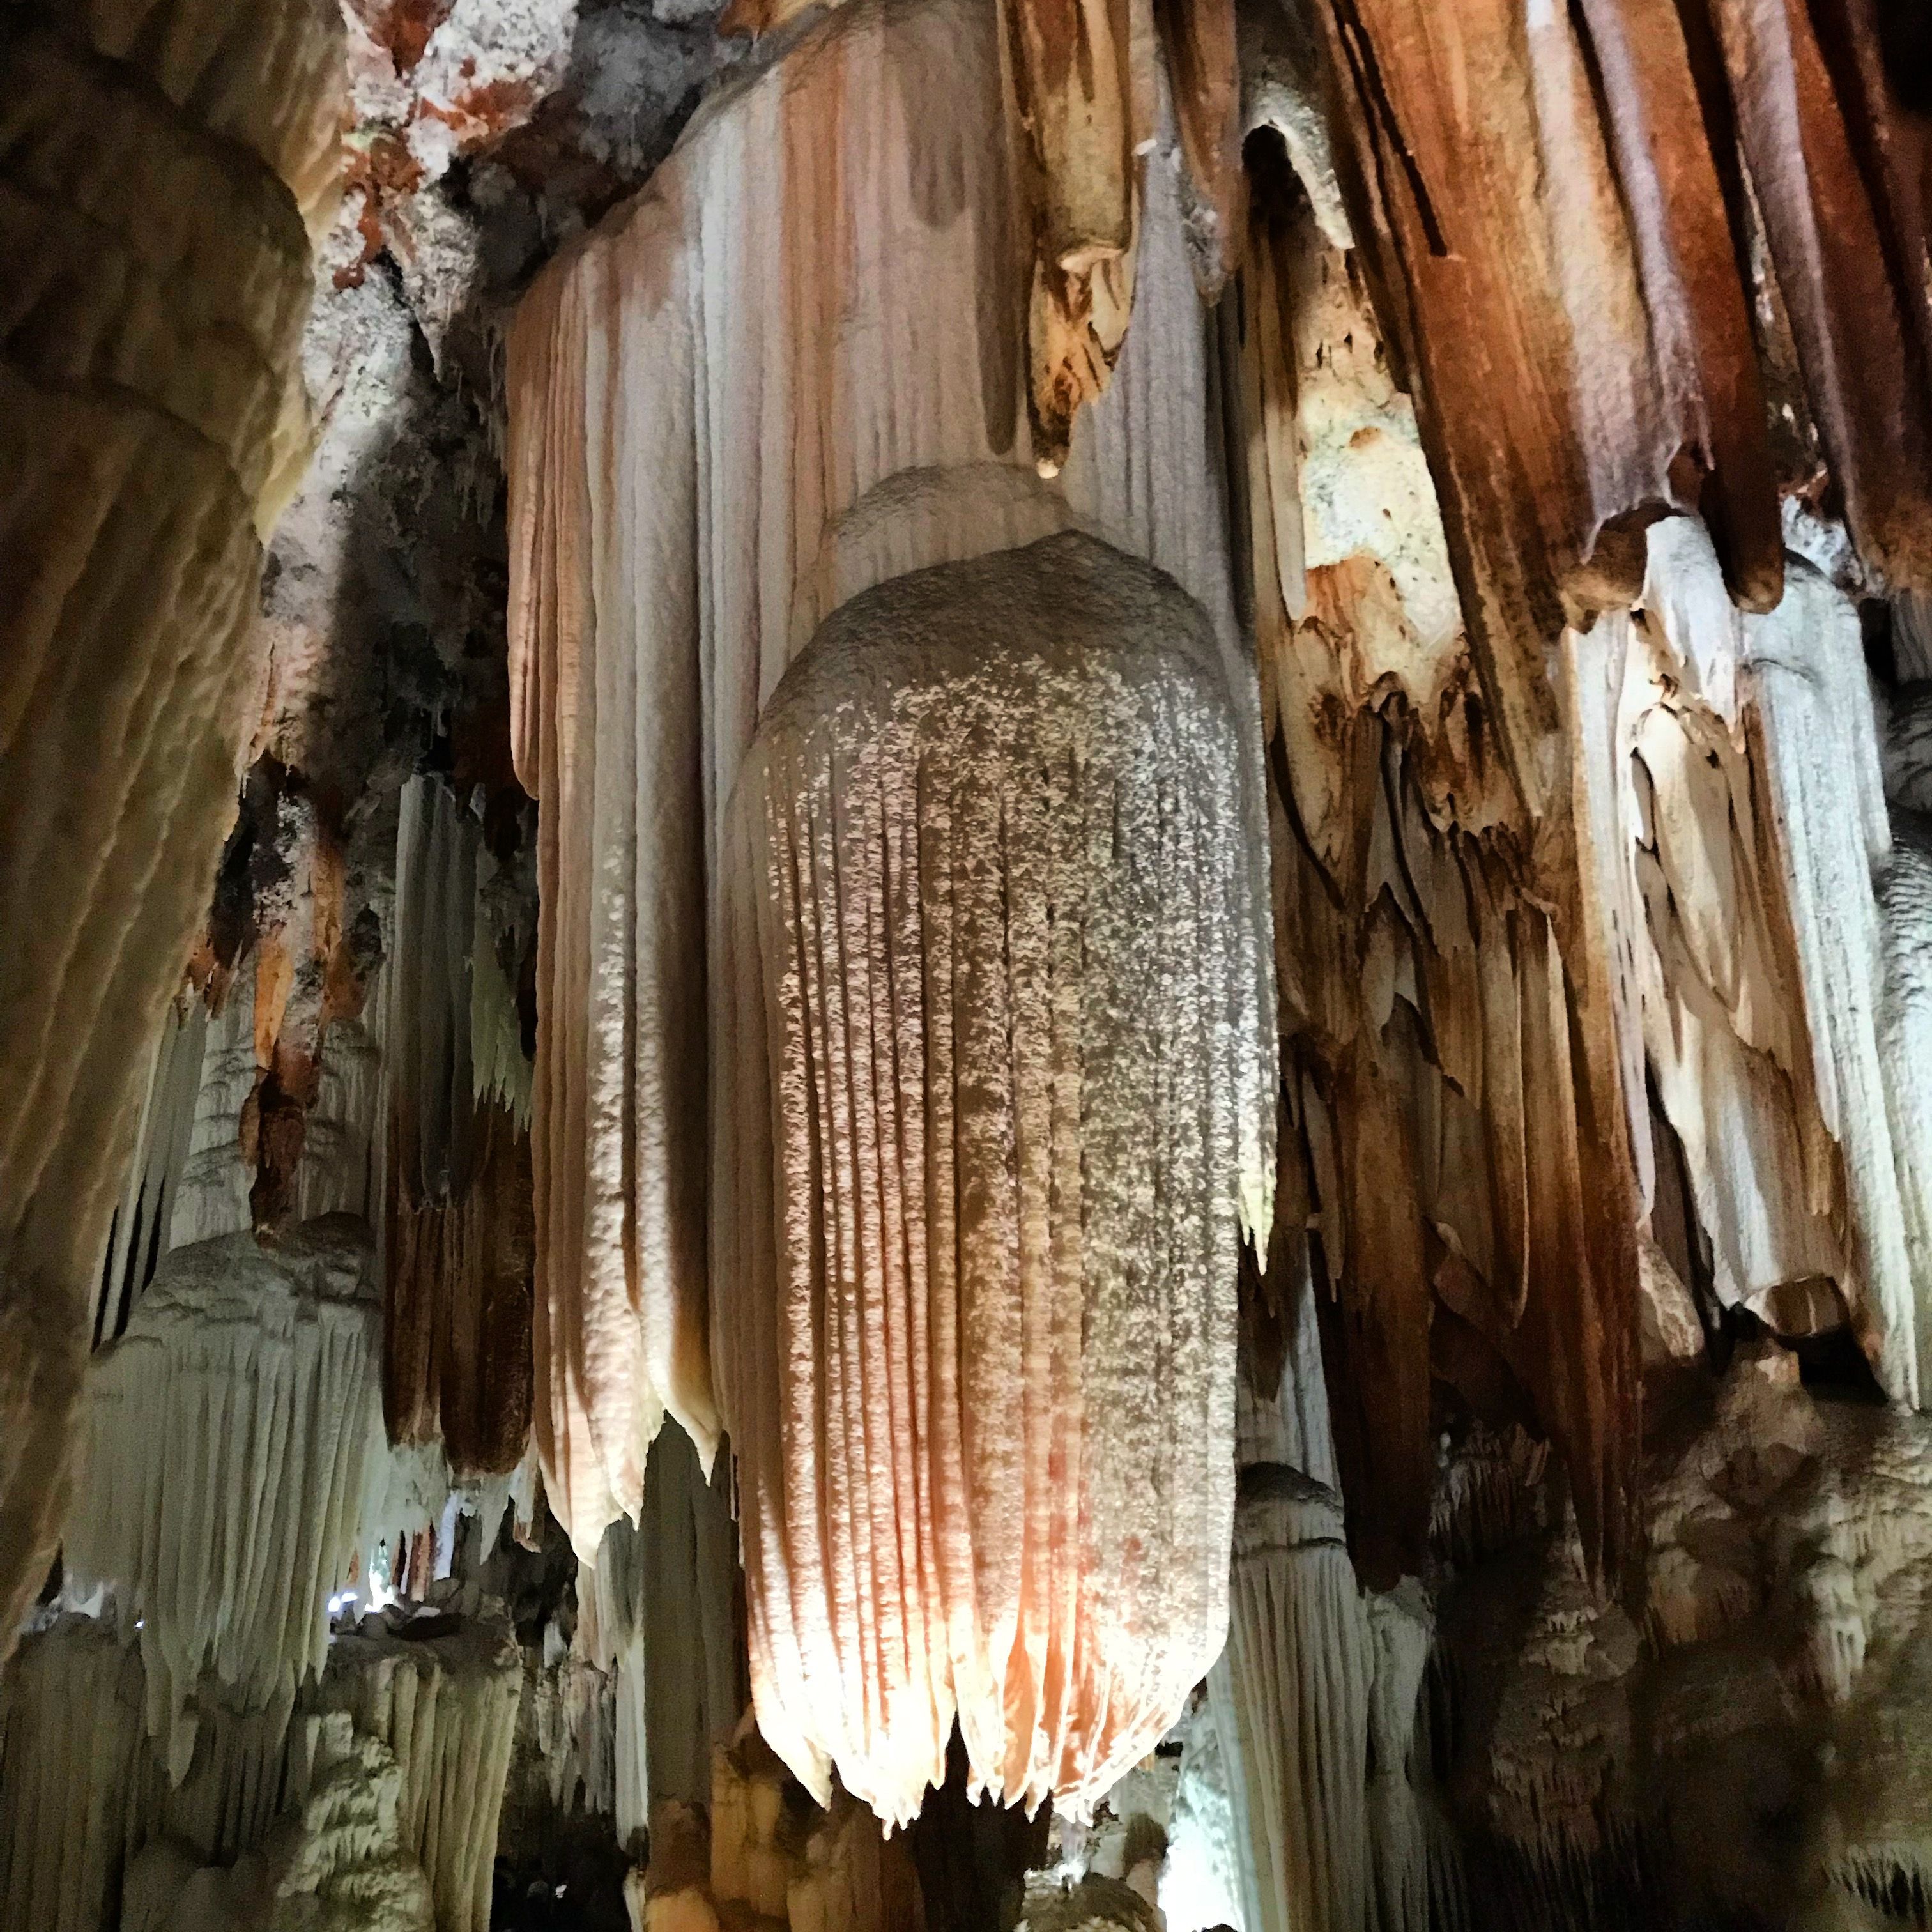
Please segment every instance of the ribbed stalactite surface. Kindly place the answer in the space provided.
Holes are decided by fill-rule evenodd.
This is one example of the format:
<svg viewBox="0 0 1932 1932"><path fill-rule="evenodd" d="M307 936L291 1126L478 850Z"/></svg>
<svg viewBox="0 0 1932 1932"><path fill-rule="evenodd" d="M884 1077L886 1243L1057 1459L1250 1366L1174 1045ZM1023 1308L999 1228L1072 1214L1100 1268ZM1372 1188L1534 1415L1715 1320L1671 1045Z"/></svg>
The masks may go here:
<svg viewBox="0 0 1932 1932"><path fill-rule="evenodd" d="M1247 1839L1244 1871L1252 1932L1354 1932L1367 1923L1371 1876L1366 1792L1372 1659L1369 1628L1343 1536L1341 1502L1333 1490L1284 1466L1260 1465L1245 1472L1235 1520L1228 1648L1210 1682L1225 1748L1230 1750L1238 1826Z"/></svg>
<svg viewBox="0 0 1932 1932"><path fill-rule="evenodd" d="M790 661L841 604L886 578L1084 527L1167 571L1210 616L1242 727L1235 765L1261 796L1253 674L1233 616L1221 430L1209 327L1191 269L1178 149L1158 132L1143 166L1132 326L1105 394L1080 410L1060 474L1046 480L1027 405L1025 322L1034 266L993 0L853 0L810 28L773 64L718 91L643 193L542 275L520 309L509 344L512 686L518 773L540 804L537 1058L532 1120L537 1227L536 1433L553 1505L587 1562L610 1520L640 1506L648 1443L668 1412L708 1456L718 1435L707 1336L709 1135L729 1103L716 1089L720 858L725 806L761 712Z"/></svg>
<svg viewBox="0 0 1932 1932"><path fill-rule="evenodd" d="M353 1575L371 1458L381 1451L374 1260L362 1225L339 1216L306 1225L270 1251L244 1234L175 1250L163 1264L122 1336L97 1354L88 1374L83 1474L64 1551L70 1580L81 1590L111 1585L123 1642L139 1641L146 1667L148 1729L178 1784L194 1750L196 1719L188 1706L206 1671L246 1708L286 1707L299 1682L321 1670L328 1642L327 1602Z"/></svg>
<svg viewBox="0 0 1932 1932"><path fill-rule="evenodd" d="M302 455L297 352L310 292L310 223L323 218L334 176L341 32L333 9L305 0L98 4L10 7L0 27L0 246L16 266L0 297L0 927L8 935L0 998L0 1652L10 1648L24 1599L44 1576L57 1532L94 1274L140 1109L142 1075L183 964L232 804L263 524Z"/></svg>
<svg viewBox="0 0 1932 1932"><path fill-rule="evenodd" d="M728 990L713 1228L716 1379L739 1463L755 1704L762 1732L806 1783L824 1792L830 1767L890 1821L911 1816L944 1766L956 1710L976 1781L1006 1802L1089 1802L1153 1747L1222 1644L1233 1473L1233 1356L1237 1246L1271 1211L1274 1068L1269 922L1240 757L1240 720L1205 615L1161 574L1087 537L1068 534L1018 551L918 572L864 593L830 620L775 693L740 778L727 828L720 974Z"/></svg>

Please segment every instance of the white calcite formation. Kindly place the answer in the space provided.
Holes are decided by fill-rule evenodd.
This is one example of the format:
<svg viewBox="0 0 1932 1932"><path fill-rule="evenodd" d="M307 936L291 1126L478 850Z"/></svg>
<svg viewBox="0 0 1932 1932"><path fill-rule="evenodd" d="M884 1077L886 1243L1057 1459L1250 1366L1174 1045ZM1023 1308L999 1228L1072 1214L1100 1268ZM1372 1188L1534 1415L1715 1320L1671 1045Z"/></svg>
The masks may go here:
<svg viewBox="0 0 1932 1932"><path fill-rule="evenodd" d="M70 1612L29 1633L0 1687L0 1923L59 1928L61 1932L107 1932L127 1863L148 1845L165 1841L193 1867L229 1862L262 1848L284 1806L290 1710L284 1702L246 1709L212 1677L204 1678L190 1704L194 1742L185 1775L171 1781L161 1753L169 1738L148 1738L145 1674L139 1648L122 1644L111 1623Z"/></svg>
<svg viewBox="0 0 1932 1932"><path fill-rule="evenodd" d="M123 1863L138 1841L151 1780L145 1742L142 1675L138 1655L123 1649L108 1627L76 1616L26 1637L0 1683L0 1922L40 1932L106 1932L118 1894Z"/></svg>
<svg viewBox="0 0 1932 1932"><path fill-rule="evenodd" d="M1266 912L1247 854L1258 835L1242 783L1241 724L1206 616L1159 572L1081 535L898 578L845 604L780 683L740 775L724 854L724 1090L713 1227L717 1390L738 1458L755 1705L764 1736L822 1799L830 1770L890 1820L910 1818L943 1765L956 1712L976 1781L1007 1802L1090 1804L1166 1731L1222 1642L1232 1483L1234 1288L1238 1242L1270 1215L1273 1070Z"/></svg>
<svg viewBox="0 0 1932 1932"><path fill-rule="evenodd" d="M316 1711L347 1713L359 1736L376 1741L394 1757L400 1780L397 1815L401 1843L424 1866L434 1900L436 1932L488 1932L499 1824L524 1687L523 1658L502 1612L470 1601L474 1592L452 1599L464 1614L410 1613L400 1607L364 1617L356 1632L338 1634L330 1648L327 1669L312 1697Z"/></svg>
<svg viewBox="0 0 1932 1932"><path fill-rule="evenodd" d="M348 1217L324 1217L269 1248L243 1234L174 1251L138 1304L124 1334L98 1354L88 1378L83 1485L69 1528L65 1553L72 1588L110 1587L123 1641L138 1641L146 1668L148 1730L165 1744L172 1778L185 1777L195 1744L191 1698L206 1672L248 1707L286 1706L299 1682L321 1670L328 1642L327 1603L355 1576L365 1496L382 1450L377 1356L380 1310L368 1230Z"/></svg>
<svg viewBox="0 0 1932 1932"><path fill-rule="evenodd" d="M93 1330L95 1346L118 1334L162 1256L173 1246L172 1226L191 1143L205 1050L208 1015L200 1000L178 998L160 1030L143 1096L134 1154L114 1215L100 1278Z"/></svg>
<svg viewBox="0 0 1932 1932"><path fill-rule="evenodd" d="M1230 1780L1238 1769L1223 1745L1212 1700L1203 1696L1176 1728L1183 1750L1168 1823L1167 1853L1160 1876L1157 1901L1168 1932L1208 1932L1222 1926L1245 1932L1241 1862L1252 1854L1238 1830Z"/></svg>
<svg viewBox="0 0 1932 1932"><path fill-rule="evenodd" d="M543 274L520 308L508 346L513 740L519 776L540 804L539 1028L534 1117L538 1234L536 1425L554 1504L586 1561L611 1520L639 1506L647 1443L668 1410L709 1456L718 1432L707 1322L707 1136L737 1102L709 1088L705 1044L740 991L716 970L725 806L766 699L828 614L882 579L1082 526L1168 571L1213 621L1237 720L1251 718L1252 684L1234 623L1210 333L1192 278L1173 141L1152 135L1143 164L1132 326L1105 397L1079 413L1064 466L1044 480L1029 424L1023 327L1035 266L994 8L982 0L853 0L756 73L707 101L648 189ZM1258 798L1258 746L1243 722L1238 765Z"/></svg>
<svg viewBox="0 0 1932 1932"><path fill-rule="evenodd" d="M1633 616L1605 619L1615 708L1613 769L1630 888L1636 998L1648 1066L1684 1157L1695 1222L1709 1245L1712 1290L1720 1303L1744 1304L1778 1332L1802 1335L1850 1321L1888 1394L1915 1405L1932 1390L1922 1359L1932 1360L1932 1276L1916 1264L1932 1214L1932 1062L1922 1051L1914 987L1916 854L1893 842L1858 614L1845 596L1796 557L1787 560L1784 599L1763 616L1734 610L1708 538L1697 524L1677 518L1652 526L1646 585Z"/></svg>
<svg viewBox="0 0 1932 1932"><path fill-rule="evenodd" d="M202 1866L172 1840L158 1840L129 1868L122 1904L120 1932L437 1932L427 1880L401 1835L402 1772L392 1754L376 1739L356 1731L340 1714L304 1720L290 1742L290 1810L259 1852L249 1852L231 1868Z"/></svg>
<svg viewBox="0 0 1932 1932"><path fill-rule="evenodd" d="M1333 1491L1286 1466L1260 1465L1246 1471L1235 1520L1228 1646L1208 1680L1239 1838L1246 1932L1354 1932L1364 1923L1371 1876L1366 1802L1372 1652L1354 1574L1343 1541L1341 1504Z"/></svg>
<svg viewBox="0 0 1932 1932"><path fill-rule="evenodd" d="M74 1427L101 1259L138 1124L143 1084L232 813L236 761L246 734L261 543L306 456L298 351L311 288L311 243L333 204L343 80L339 21L308 1L94 0L11 10L4 51L7 116L0 132L0 238L23 268L0 298L0 410L9 426L0 531L0 786L14 803L0 826L0 921L10 940L0 983L0 1628L2 1657L52 1559L69 1485Z"/></svg>

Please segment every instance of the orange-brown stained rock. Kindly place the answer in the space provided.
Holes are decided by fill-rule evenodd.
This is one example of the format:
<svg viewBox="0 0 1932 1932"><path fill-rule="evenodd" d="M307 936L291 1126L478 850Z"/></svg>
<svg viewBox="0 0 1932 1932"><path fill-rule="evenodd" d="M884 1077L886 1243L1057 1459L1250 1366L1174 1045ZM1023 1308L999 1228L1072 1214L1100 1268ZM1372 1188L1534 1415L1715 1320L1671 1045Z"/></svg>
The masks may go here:
<svg viewBox="0 0 1932 1932"><path fill-rule="evenodd" d="M412 1199L400 1185L393 1189L387 1210L383 1367L384 1412L391 1441L402 1444L441 1441L452 1472L460 1478L508 1474L520 1460L528 1442L532 1400L531 1318L533 1240L529 1138L502 1106L481 1106L474 1131L476 1166L460 1193L428 1202Z"/></svg>
<svg viewBox="0 0 1932 1932"><path fill-rule="evenodd" d="M1049 473L1065 460L1078 409L1104 392L1120 350L1132 307L1139 190L1136 144L1151 125L1151 103L1137 97L1134 38L1146 24L1136 18L1144 0L1002 0L1009 74L1025 152L1035 257L1028 310L1029 394L1039 460Z"/></svg>
<svg viewBox="0 0 1932 1932"><path fill-rule="evenodd" d="M1670 506L1706 509L1724 536L1734 591L1758 605L1773 600L1780 580L1778 522L1742 290L1726 266L1728 230L1719 177L1701 139L1688 52L1670 9L1641 0L1597 0L1580 9L1522 10L1496 0L1424 10L1382 0L1338 0L1324 9L1342 136L1340 164L1358 239L1370 253L1384 326L1412 381L1474 647L1508 766L1531 811L1550 803L1556 714L1542 656L1566 614L1636 586L1605 585L1586 574L1605 532Z"/></svg>
<svg viewBox="0 0 1932 1932"><path fill-rule="evenodd" d="M1240 91L1233 0L1154 0L1154 18L1166 57L1182 149L1202 199L1215 216L1214 272L1203 284L1207 292L1218 293L1221 277L1240 260L1244 237L1245 176L1240 155Z"/></svg>
<svg viewBox="0 0 1932 1932"><path fill-rule="evenodd" d="M1895 588L1932 584L1932 297L1927 280L1928 120L1900 100L1873 0L1699 0L1720 54L1731 112L1798 354L1810 404L1859 554Z"/></svg>

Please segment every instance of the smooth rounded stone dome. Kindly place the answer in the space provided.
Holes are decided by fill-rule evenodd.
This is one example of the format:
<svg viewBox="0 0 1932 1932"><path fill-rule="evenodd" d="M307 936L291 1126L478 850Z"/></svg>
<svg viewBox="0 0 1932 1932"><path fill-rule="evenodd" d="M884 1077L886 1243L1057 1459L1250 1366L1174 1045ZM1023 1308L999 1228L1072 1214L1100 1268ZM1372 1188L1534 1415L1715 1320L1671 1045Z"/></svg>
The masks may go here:
<svg viewBox="0 0 1932 1932"><path fill-rule="evenodd" d="M1084 535L1068 532L1020 550L912 573L855 597L826 622L773 693L731 800L722 862L712 1252L714 1370L740 1469L754 1703L764 1735L822 1800L831 1768L890 1821L910 1817L938 1780L956 1711L976 1782L1006 1801L1087 1806L1166 1731L1223 1641L1232 1504L1237 1244L1270 1216L1276 1065L1264 824L1240 738L1244 718L1205 615L1166 575Z"/></svg>

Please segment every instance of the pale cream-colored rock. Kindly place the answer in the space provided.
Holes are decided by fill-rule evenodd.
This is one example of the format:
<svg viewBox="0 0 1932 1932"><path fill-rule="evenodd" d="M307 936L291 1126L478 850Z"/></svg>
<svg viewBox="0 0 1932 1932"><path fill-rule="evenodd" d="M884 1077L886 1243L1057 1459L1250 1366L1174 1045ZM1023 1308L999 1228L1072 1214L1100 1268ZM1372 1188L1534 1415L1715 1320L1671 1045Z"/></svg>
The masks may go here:
<svg viewBox="0 0 1932 1932"><path fill-rule="evenodd" d="M1341 1503L1333 1491L1282 1466L1258 1466L1245 1472L1235 1524L1228 1649L1208 1678L1217 1729L1228 1764L1249 1932L1285 1932L1304 1927L1341 1932L1365 1922L1370 1885L1366 1804L1370 1684L1374 1661L1369 1629L1343 1538Z"/></svg>
<svg viewBox="0 0 1932 1932"><path fill-rule="evenodd" d="M98 1353L88 1373L82 1484L64 1548L70 1586L110 1586L122 1640L139 1642L146 1666L148 1723L177 1784L186 1775L196 1739L191 1697L206 1671L229 1687L244 1708L266 1708L321 1670L328 1644L328 1600L350 1584L358 1564L365 1496L382 1457L375 1268L367 1228L347 1216L306 1223L272 1249L244 1233L176 1250L165 1261L119 1340Z"/></svg>
<svg viewBox="0 0 1932 1932"><path fill-rule="evenodd" d="M339 1634L331 1646L327 1668L308 1701L316 1712L346 1714L360 1738L376 1741L396 1761L396 1824L400 1845L423 1866L434 1900L436 1932L488 1932L499 1822L524 1685L522 1660L507 1618L496 1608L471 1609L465 1613L412 1618L400 1610L364 1617L354 1634Z"/></svg>
<svg viewBox="0 0 1932 1932"><path fill-rule="evenodd" d="M248 643L260 567L259 525L280 502L302 445L296 356L310 290L310 222L323 219L334 180L341 40L334 10L308 0L217 7L103 0L82 9L19 8L7 28L0 148L0 244L22 267L0 298L0 410L9 426L0 468L0 786L14 803L0 826L0 921L10 938L0 979L0 1628L2 1656L51 1560L69 1483L71 1430L99 1263L138 1120L142 1085L230 817L251 676Z"/></svg>

